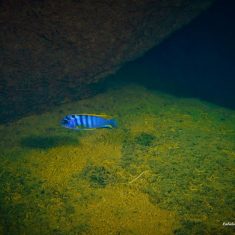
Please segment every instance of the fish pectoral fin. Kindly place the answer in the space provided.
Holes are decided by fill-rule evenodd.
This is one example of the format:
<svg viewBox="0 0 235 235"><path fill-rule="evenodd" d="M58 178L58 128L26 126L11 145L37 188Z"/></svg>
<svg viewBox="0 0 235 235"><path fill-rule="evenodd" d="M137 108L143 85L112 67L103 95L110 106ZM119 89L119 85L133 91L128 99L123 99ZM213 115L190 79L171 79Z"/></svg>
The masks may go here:
<svg viewBox="0 0 235 235"><path fill-rule="evenodd" d="M112 128L112 125L105 125L104 128Z"/></svg>

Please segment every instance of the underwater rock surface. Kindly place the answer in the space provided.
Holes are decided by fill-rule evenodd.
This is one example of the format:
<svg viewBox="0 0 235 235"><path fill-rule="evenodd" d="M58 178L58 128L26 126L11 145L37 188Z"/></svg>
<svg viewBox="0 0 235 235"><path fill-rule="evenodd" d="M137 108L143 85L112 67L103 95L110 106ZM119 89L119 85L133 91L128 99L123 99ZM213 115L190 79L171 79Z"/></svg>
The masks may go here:
<svg viewBox="0 0 235 235"><path fill-rule="evenodd" d="M229 222L234 216L234 198L235 120L235 111L220 107L197 99L179 98L150 90L140 86L130 85L123 87L119 87L87 99L61 105L48 112L23 118L8 125L0 125L0 234L51 235L84 234L136 234L140 235L220 234L233 235L234 231L232 226L223 226L223 222ZM73 131L60 127L59 122L61 117L75 109L87 113L93 110L97 113L104 112L114 116L119 122L119 127L114 129L104 129L82 132Z"/></svg>
<svg viewBox="0 0 235 235"><path fill-rule="evenodd" d="M0 25L1 29L0 40L0 111L1 121L7 121L15 116L34 111L39 108L58 103L65 99L86 97L92 92L88 85L99 82L107 75L114 72L124 63L140 56L149 49L159 43L171 33L181 27L209 6L213 0L206 0L202 1L196 0L137 0L133 1L121 0L111 0L95 1L89 0L67 0L32 1L2 0L0 4Z"/></svg>

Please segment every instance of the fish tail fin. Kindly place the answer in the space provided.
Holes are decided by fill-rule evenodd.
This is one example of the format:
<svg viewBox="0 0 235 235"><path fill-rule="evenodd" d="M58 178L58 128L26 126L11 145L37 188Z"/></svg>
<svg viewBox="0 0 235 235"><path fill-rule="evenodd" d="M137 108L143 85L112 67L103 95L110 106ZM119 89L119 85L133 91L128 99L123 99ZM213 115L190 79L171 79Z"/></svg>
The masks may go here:
<svg viewBox="0 0 235 235"><path fill-rule="evenodd" d="M118 126L117 121L114 119L110 119L109 121L109 125L110 125L115 128L116 127Z"/></svg>

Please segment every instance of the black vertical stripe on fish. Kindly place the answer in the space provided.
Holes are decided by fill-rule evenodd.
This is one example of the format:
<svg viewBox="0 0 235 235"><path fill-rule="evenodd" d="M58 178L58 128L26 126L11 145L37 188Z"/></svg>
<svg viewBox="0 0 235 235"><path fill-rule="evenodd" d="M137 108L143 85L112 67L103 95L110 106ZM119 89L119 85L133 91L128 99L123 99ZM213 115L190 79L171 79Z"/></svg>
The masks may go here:
<svg viewBox="0 0 235 235"><path fill-rule="evenodd" d="M78 120L76 116L74 116L76 126L79 126Z"/></svg>
<svg viewBox="0 0 235 235"><path fill-rule="evenodd" d="M77 116L79 117L81 126L83 127L83 116L81 115Z"/></svg>
<svg viewBox="0 0 235 235"><path fill-rule="evenodd" d="M87 127L87 116L86 115L82 115L83 120L82 118L83 122L83 126L86 127Z"/></svg>
<svg viewBox="0 0 235 235"><path fill-rule="evenodd" d="M86 127L89 127L88 116L87 114L86 117Z"/></svg>
<svg viewBox="0 0 235 235"><path fill-rule="evenodd" d="M82 115L82 121L83 127L86 127L86 119L85 115Z"/></svg>
<svg viewBox="0 0 235 235"><path fill-rule="evenodd" d="M94 127L94 116L91 116L91 127Z"/></svg>
<svg viewBox="0 0 235 235"><path fill-rule="evenodd" d="M86 127L86 116L84 115L82 115L83 127Z"/></svg>
<svg viewBox="0 0 235 235"><path fill-rule="evenodd" d="M78 119L79 126L82 126L82 123L80 115L77 115L77 119Z"/></svg>
<svg viewBox="0 0 235 235"><path fill-rule="evenodd" d="M86 120L85 118L86 122L86 128L89 128L88 117L86 114L85 116Z"/></svg>
<svg viewBox="0 0 235 235"><path fill-rule="evenodd" d="M91 128L92 128L92 122L91 124L92 117L91 116L87 116L88 118L88 127Z"/></svg>

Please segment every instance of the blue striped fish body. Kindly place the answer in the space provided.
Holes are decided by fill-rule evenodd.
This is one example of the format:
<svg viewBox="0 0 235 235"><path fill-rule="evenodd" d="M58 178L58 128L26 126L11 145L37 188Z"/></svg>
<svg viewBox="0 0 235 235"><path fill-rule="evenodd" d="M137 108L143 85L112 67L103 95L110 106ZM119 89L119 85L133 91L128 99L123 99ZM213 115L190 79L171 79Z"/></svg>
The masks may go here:
<svg viewBox="0 0 235 235"><path fill-rule="evenodd" d="M86 114L71 114L64 117L61 122L61 125L66 128L78 130L90 130L100 128L112 128L117 126L116 120L106 115Z"/></svg>

